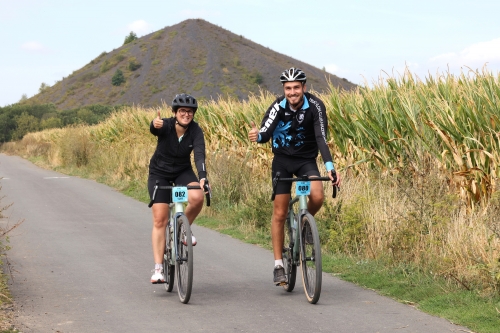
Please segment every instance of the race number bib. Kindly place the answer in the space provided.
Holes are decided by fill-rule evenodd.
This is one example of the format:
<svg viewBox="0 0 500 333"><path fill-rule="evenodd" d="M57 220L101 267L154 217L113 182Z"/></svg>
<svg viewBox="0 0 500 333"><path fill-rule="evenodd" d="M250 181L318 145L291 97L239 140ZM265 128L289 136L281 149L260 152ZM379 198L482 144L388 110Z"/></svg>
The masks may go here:
<svg viewBox="0 0 500 333"><path fill-rule="evenodd" d="M297 181L296 184L296 195L309 195L310 193L310 182L308 181Z"/></svg>
<svg viewBox="0 0 500 333"><path fill-rule="evenodd" d="M181 202L187 202L188 200L188 193L187 187L173 187L172 190L172 200L174 203Z"/></svg>

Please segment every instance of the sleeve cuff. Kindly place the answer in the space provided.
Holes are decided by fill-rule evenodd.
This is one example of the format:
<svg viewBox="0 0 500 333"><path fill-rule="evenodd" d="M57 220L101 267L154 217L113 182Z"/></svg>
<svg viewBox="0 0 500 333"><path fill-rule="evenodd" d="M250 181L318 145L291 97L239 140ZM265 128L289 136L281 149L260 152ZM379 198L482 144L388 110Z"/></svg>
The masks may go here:
<svg viewBox="0 0 500 333"><path fill-rule="evenodd" d="M261 142L261 135L259 132L257 140L258 143Z"/></svg>
<svg viewBox="0 0 500 333"><path fill-rule="evenodd" d="M325 165L327 171L330 172L331 170L335 170L334 167L333 162L326 162Z"/></svg>

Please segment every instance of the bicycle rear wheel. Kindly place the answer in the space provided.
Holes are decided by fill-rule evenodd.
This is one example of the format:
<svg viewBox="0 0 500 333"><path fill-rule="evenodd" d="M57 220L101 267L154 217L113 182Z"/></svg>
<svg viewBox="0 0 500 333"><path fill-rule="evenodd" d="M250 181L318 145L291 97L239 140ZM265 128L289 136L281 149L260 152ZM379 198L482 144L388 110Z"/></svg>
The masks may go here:
<svg viewBox="0 0 500 333"><path fill-rule="evenodd" d="M185 304L189 301L192 289L193 273L193 252L191 231L188 219L183 214L177 218L177 250L178 256L176 259L175 267L177 278L177 288L180 301Z"/></svg>
<svg viewBox="0 0 500 333"><path fill-rule="evenodd" d="M174 284L175 270L175 265L171 265L171 259L172 251L170 245L171 244L170 240L173 235L171 234L169 226L167 226L166 231L166 241L164 257L163 262L163 267L166 281L164 285L167 292L171 292L173 288Z"/></svg>
<svg viewBox="0 0 500 333"><path fill-rule="evenodd" d="M282 286L288 292L293 291L295 285L296 279L297 266L293 261L292 250L293 252L293 234L292 229L290 225L290 220L289 222L287 218L284 235L284 246L282 254L283 261L283 265L287 279L287 283Z"/></svg>
<svg viewBox="0 0 500 333"><path fill-rule="evenodd" d="M307 300L314 305L319 299L321 291L322 277L321 247L319 240L319 235L314 217L311 214L307 213L302 218L300 226L300 262L302 274L303 285Z"/></svg>

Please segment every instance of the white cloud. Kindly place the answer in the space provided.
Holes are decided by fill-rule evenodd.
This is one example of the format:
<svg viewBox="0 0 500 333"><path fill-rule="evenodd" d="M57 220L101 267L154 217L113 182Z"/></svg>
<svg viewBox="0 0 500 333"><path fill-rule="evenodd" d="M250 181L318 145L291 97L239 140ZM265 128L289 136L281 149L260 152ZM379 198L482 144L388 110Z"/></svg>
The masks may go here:
<svg viewBox="0 0 500 333"><path fill-rule="evenodd" d="M39 52L46 51L46 48L40 43L36 41L29 41L31 42L27 42L21 45L21 48L29 52Z"/></svg>
<svg viewBox="0 0 500 333"><path fill-rule="evenodd" d="M489 68L492 64L494 68L500 66L500 37L489 41L476 43L469 46L459 52L451 52L435 56L429 60L430 64L444 67L448 66L451 69L459 68L465 66L473 68L482 68L487 62Z"/></svg>
<svg viewBox="0 0 500 333"><path fill-rule="evenodd" d="M333 64L329 64L325 66L326 71L332 74L337 74L339 70L339 67L337 65Z"/></svg>
<svg viewBox="0 0 500 333"><path fill-rule="evenodd" d="M135 33L140 37L141 36L152 32L153 28L150 24L143 20L138 20L129 24L127 27L129 31L133 31Z"/></svg>

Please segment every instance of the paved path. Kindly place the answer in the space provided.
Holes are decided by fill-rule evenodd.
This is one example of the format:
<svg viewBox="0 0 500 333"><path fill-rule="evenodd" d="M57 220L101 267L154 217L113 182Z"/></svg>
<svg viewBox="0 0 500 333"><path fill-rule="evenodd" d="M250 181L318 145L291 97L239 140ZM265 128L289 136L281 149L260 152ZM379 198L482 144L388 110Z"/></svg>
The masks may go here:
<svg viewBox="0 0 500 333"><path fill-rule="evenodd" d="M445 320L425 314L407 306L324 273L322 293L318 305L309 304L302 292L300 276L295 291L288 293L272 284L272 252L247 244L205 228L193 226L198 242L194 254L194 285L190 302L186 305L180 303L176 292L166 293L162 285L150 285L149 280L153 264L150 241L151 214L146 205L96 182L41 169L22 158L0 154L0 195L6 196L0 204L15 203L7 211L8 220L3 219L2 224L25 220L10 236L11 249L8 255L14 270L10 287L16 303L18 326L25 332L289 332L393 332L402 333L417 332L436 333L469 331Z"/></svg>

